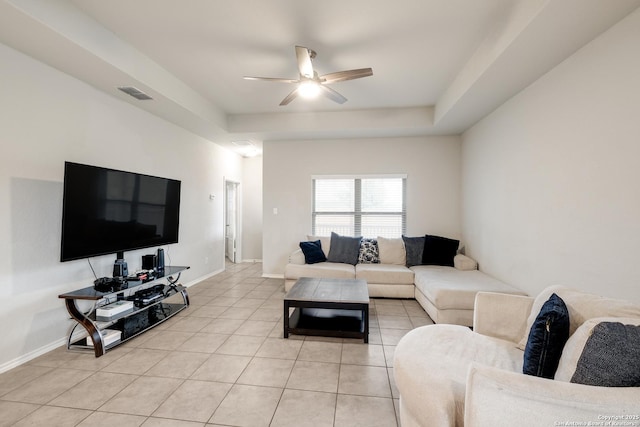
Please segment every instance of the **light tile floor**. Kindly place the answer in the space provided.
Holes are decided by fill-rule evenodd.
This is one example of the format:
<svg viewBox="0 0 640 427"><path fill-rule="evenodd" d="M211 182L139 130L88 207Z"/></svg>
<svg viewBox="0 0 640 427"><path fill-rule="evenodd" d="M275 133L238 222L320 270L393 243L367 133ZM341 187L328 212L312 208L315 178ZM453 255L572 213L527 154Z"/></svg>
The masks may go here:
<svg viewBox="0 0 640 427"><path fill-rule="evenodd" d="M226 271L189 288L191 306L168 321L98 358L90 354L57 349L0 376L0 426L146 426L188 427L205 426L287 426L386 427L399 426L398 393L393 380L393 353L398 340L412 328L433 323L415 300L372 299L370 309L370 336L368 345L359 340L295 336L283 340L282 312L284 289L282 280L261 278L261 263L227 264Z"/></svg>

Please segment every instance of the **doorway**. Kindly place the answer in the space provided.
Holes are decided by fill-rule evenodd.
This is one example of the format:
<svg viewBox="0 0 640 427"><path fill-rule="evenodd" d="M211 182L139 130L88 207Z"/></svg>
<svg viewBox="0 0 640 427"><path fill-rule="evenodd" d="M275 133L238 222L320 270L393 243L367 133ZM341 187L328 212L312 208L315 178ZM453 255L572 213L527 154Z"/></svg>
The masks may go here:
<svg viewBox="0 0 640 427"><path fill-rule="evenodd" d="M237 239L239 234L238 231L238 189L239 183L226 180L225 183L225 255L228 261L235 263L240 262L237 259Z"/></svg>

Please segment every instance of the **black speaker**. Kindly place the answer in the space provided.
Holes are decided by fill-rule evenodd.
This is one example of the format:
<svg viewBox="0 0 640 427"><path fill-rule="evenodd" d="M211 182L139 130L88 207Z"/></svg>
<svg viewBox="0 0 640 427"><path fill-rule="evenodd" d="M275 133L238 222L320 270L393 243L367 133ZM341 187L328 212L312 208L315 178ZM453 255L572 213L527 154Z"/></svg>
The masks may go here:
<svg viewBox="0 0 640 427"><path fill-rule="evenodd" d="M114 264L113 272L113 276L114 278L119 277L126 277L128 274L128 267L126 262L122 259L117 259Z"/></svg>
<svg viewBox="0 0 640 427"><path fill-rule="evenodd" d="M145 270L152 270L156 269L157 265L157 257L154 253L149 255L143 255L142 258L142 269Z"/></svg>
<svg viewBox="0 0 640 427"><path fill-rule="evenodd" d="M161 247L157 252L157 268L156 268L159 273L163 273L164 271L165 266L164 251Z"/></svg>

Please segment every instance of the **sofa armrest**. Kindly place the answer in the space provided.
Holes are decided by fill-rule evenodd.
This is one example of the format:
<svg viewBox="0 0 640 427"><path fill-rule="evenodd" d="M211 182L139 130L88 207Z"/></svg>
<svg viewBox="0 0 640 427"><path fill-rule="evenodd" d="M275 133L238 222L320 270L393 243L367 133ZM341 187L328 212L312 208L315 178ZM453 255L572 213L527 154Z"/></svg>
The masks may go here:
<svg viewBox="0 0 640 427"><path fill-rule="evenodd" d="M475 332L485 335L510 341L516 343L520 341L525 334L526 324L534 298L525 296L501 293L485 292L477 292L475 301L473 327Z"/></svg>
<svg viewBox="0 0 640 427"><path fill-rule="evenodd" d="M477 262L473 259L465 255L461 254L457 254L454 258L454 267L459 270L477 270L478 266Z"/></svg>
<svg viewBox="0 0 640 427"><path fill-rule="evenodd" d="M304 254L301 249L297 249L296 251L292 252L289 256L289 261L288 259L289 264L293 264L304 265L305 263L305 259Z"/></svg>
<svg viewBox="0 0 640 427"><path fill-rule="evenodd" d="M640 424L639 414L640 387L597 387L571 383L532 376L478 364L471 364L468 373L466 387L464 425L468 427L509 425L526 426L585 425L606 425L607 421L630 422L632 426ZM627 416L629 418L610 418ZM576 424L565 424L573 421Z"/></svg>

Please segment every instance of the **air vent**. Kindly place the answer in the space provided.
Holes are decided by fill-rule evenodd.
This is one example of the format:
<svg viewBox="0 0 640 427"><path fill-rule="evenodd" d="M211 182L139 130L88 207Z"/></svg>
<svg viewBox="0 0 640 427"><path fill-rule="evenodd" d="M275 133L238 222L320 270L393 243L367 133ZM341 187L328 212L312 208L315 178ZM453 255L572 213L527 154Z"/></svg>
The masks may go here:
<svg viewBox="0 0 640 427"><path fill-rule="evenodd" d="M139 100L152 100L153 98L140 90L134 87L128 86L124 86L126 87L118 87L118 89L127 94Z"/></svg>
<svg viewBox="0 0 640 427"><path fill-rule="evenodd" d="M247 140L239 140L235 141L232 141L232 144L239 147L248 147L253 146L252 142Z"/></svg>

